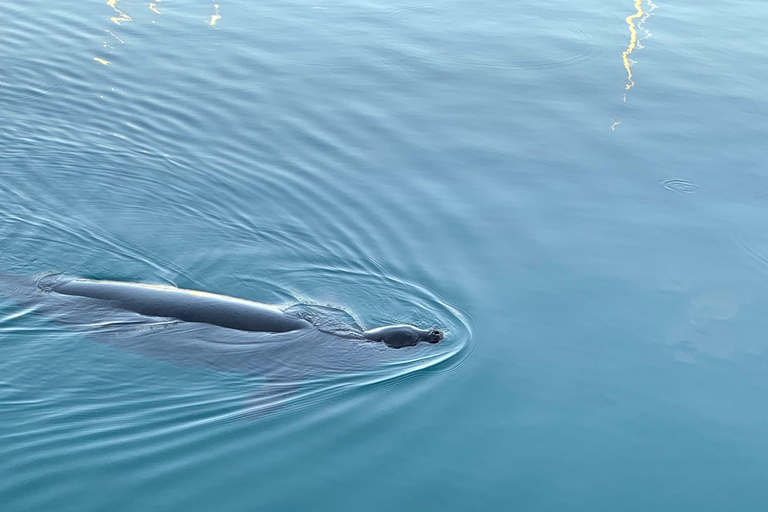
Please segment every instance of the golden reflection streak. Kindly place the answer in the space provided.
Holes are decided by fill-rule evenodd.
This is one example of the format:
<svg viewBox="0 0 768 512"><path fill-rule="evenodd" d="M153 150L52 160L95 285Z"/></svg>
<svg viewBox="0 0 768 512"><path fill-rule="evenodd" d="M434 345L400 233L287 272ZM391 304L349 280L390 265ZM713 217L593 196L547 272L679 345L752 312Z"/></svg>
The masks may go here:
<svg viewBox="0 0 768 512"><path fill-rule="evenodd" d="M643 47L641 41L651 36L650 32L643 27L644 22L651 16L651 14L657 7L652 0L646 0L648 6L648 10L643 10L642 0L634 0L634 4L636 12L626 18L626 22L629 28L631 37L629 45L622 55L623 64L627 72L628 82L625 86L626 91L630 90L635 84L631 69L633 63L628 56L635 50ZM612 132L621 123L618 119L611 125ZM644 38L638 35L639 30L644 31ZM623 96L623 101L626 102L626 93Z"/></svg>
<svg viewBox="0 0 768 512"><path fill-rule="evenodd" d="M94 60L104 65L109 65L110 63L109 61L96 57L94 57Z"/></svg>
<svg viewBox="0 0 768 512"><path fill-rule="evenodd" d="M161 14L162 13L158 10L157 9L157 4L153 3L148 3L148 6L150 10L157 14ZM160 1L162 0L158 0L158 2Z"/></svg>
<svg viewBox="0 0 768 512"><path fill-rule="evenodd" d="M119 9L116 5L120 0L108 0L106 4L117 12L120 15L111 17L111 21L121 26L121 22L132 21L132 18Z"/></svg>
<svg viewBox="0 0 768 512"><path fill-rule="evenodd" d="M104 30L111 35L116 39L122 44L124 44L124 41L119 37L110 31L108 30Z"/></svg>
<svg viewBox="0 0 768 512"><path fill-rule="evenodd" d="M631 66L629 55L636 49L638 38L635 24L635 20L642 18L645 13L642 8L642 0L635 0L634 4L637 11L636 13L626 18L626 19L631 35L630 43L627 49L622 53L623 62L628 75L628 83L625 87L626 91L630 89L635 85L635 83L632 77Z"/></svg>
<svg viewBox="0 0 768 512"><path fill-rule="evenodd" d="M646 37L641 38L641 40L650 37L650 32L643 27L644 22L650 17L652 12L656 9L657 5L652 2L652 0L645 0L649 8L645 13L643 17L639 22L637 26L642 29L646 33ZM639 45L638 47L640 48L643 46Z"/></svg>
<svg viewBox="0 0 768 512"><path fill-rule="evenodd" d="M218 4L214 4L215 12L215 14L213 14L208 22L209 26L213 27L217 24L216 23L221 17L219 13L219 6Z"/></svg>

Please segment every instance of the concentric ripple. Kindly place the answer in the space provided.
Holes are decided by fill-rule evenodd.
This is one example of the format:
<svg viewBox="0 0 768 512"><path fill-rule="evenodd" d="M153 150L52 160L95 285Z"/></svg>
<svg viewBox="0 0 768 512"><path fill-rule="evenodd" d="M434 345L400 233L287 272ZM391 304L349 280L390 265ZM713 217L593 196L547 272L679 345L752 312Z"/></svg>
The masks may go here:
<svg viewBox="0 0 768 512"><path fill-rule="evenodd" d="M669 179L661 182L661 186L670 191L679 193L690 194L696 193L700 187L693 183L680 179Z"/></svg>
<svg viewBox="0 0 768 512"><path fill-rule="evenodd" d="M1 69L0 74L0 105L32 100L59 90L66 86L66 81L61 72L44 63L30 63L15 59L2 58L0 62Z"/></svg>

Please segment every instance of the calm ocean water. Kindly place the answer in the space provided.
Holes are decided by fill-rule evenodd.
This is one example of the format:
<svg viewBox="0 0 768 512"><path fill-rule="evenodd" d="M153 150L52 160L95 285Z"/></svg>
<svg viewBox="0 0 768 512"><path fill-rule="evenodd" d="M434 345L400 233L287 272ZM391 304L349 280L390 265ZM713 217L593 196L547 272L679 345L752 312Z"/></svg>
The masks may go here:
<svg viewBox="0 0 768 512"><path fill-rule="evenodd" d="M641 0L518 2L451 0L436 3L343 1L31 1L0 2L0 271L31 278L45 272L176 285L268 302L332 305L369 327L396 322L444 326L449 336L440 345L364 353L348 346L328 351L297 343L265 352L224 352L222 347L190 352L193 341L177 334L120 332L118 342L67 328L21 302L8 285L0 291L0 510L16 511L283 510L764 511L768 415L768 69L767 2L758 0L686 2Z"/></svg>

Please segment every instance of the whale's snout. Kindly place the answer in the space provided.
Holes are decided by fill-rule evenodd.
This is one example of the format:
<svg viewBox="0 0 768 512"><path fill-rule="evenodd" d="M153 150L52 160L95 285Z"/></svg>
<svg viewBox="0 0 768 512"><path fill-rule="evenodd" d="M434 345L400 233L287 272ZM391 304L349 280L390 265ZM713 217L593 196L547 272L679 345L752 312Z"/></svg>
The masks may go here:
<svg viewBox="0 0 768 512"><path fill-rule="evenodd" d="M426 329L420 329L411 325L400 324L402 325L392 325L369 330L362 333L365 338L376 341L382 341L391 347L398 348L415 345L422 341L426 341L434 344L444 339L444 335L443 331L436 328Z"/></svg>
<svg viewBox="0 0 768 512"><path fill-rule="evenodd" d="M427 341L433 344L443 340L445 336L442 330L436 328L432 328L429 332Z"/></svg>

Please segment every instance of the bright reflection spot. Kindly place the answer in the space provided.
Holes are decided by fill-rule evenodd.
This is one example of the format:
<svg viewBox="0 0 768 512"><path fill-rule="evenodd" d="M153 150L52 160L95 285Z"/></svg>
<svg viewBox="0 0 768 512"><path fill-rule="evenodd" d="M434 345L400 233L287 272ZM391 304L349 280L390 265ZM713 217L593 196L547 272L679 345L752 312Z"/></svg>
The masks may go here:
<svg viewBox="0 0 768 512"><path fill-rule="evenodd" d="M157 14L161 14L162 13L158 10L157 9L157 4L155 3L148 3L148 6L150 10ZM162 0L158 0L159 3Z"/></svg>
<svg viewBox="0 0 768 512"><path fill-rule="evenodd" d="M208 22L209 26L213 27L217 24L216 23L221 17L219 13L219 6L218 4L214 4L215 12L215 14L213 14Z"/></svg>
<svg viewBox="0 0 768 512"><path fill-rule="evenodd" d="M108 30L104 30L107 32L111 35L121 43L124 44L124 41L119 37L112 32Z"/></svg>
<svg viewBox="0 0 768 512"><path fill-rule="evenodd" d="M647 30L643 29L643 23L650 17L651 13L657 6L651 0L647 0L648 10L644 12L642 4L642 0L635 0L634 5L637 12L627 17L626 21L629 27L630 33L630 41L629 45L622 55L622 60L628 76L628 82L624 88L628 90L635 86L631 68L634 63L629 57L635 49L642 48L641 40L647 38L651 35ZM638 38L638 29L644 30L644 37Z"/></svg>
<svg viewBox="0 0 768 512"><path fill-rule="evenodd" d="M632 68L634 61L630 59L630 55L637 49L642 48L641 41L652 35L643 27L644 22L649 18L653 10L657 7L652 0L645 0L647 6L647 10L643 10L643 0L634 0L634 6L637 11L626 18L626 22L629 28L630 34L630 41L628 47L622 54L622 61L627 73L627 83L624 90L628 91L635 86L635 82L632 72ZM611 125L612 132L621 123L618 119ZM626 92L623 94L623 101L626 102ZM642 37L638 35L638 31L642 31Z"/></svg>
<svg viewBox="0 0 768 512"><path fill-rule="evenodd" d="M625 87L627 91L635 85L635 83L632 77L631 67L631 63L628 57L635 50L637 43L637 32L635 24L635 20L636 20L642 17L644 13L642 9L642 0L635 0L636 13L626 18L626 21L629 26L630 32L631 34L630 43L627 49L622 53L623 62L628 74L628 83Z"/></svg>
<svg viewBox="0 0 768 512"><path fill-rule="evenodd" d="M126 14L117 7L117 3L121 0L108 0L107 5L114 9L119 15L111 17L111 21L119 25L123 22L132 21L132 18Z"/></svg>
<svg viewBox="0 0 768 512"><path fill-rule="evenodd" d="M94 57L94 60L104 65L109 65L110 63L109 61L96 57Z"/></svg>

